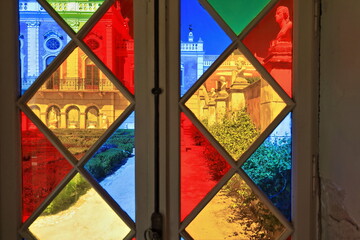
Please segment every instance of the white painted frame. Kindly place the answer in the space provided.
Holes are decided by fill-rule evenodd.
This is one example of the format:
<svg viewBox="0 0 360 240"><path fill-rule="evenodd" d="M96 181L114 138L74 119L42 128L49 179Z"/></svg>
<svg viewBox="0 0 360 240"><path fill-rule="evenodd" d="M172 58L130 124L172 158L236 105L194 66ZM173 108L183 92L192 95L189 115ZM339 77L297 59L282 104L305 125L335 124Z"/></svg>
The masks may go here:
<svg viewBox="0 0 360 240"><path fill-rule="evenodd" d="M317 189L313 179L313 160L318 151L318 137L317 133L318 125L318 24L316 17L318 3L314 0L294 0L294 99L296 106L293 111L293 196L293 240L310 240L317 239ZM2 33L2 43L0 47L0 100L2 107L0 120L0 239L20 239L18 234L21 224L21 202L20 137L18 108L16 103L19 96L19 87L15 79L19 79L18 54L17 13L18 4L16 0L3 1L0 10L0 29ZM178 240L179 198L178 186L179 168L179 140L179 111L178 104L179 94L177 89L179 82L179 0L160 0L160 87L166 91L160 96L162 115L160 116L161 146L160 152L161 158L161 211L164 216L164 239ZM135 181L147 184L139 184L136 191L137 197L137 239L143 239L143 233L150 225L150 216L152 212L153 198L152 187L153 173L153 148L152 141L153 137L151 112L153 107L150 103L154 100L151 94L154 56L153 43L153 0L134 0L135 8L135 17L140 22L135 25L136 52L146 53L146 57L139 54L135 55L135 62L138 67L135 73L136 83L136 129L137 159L142 159L141 164L137 164L136 169L138 176ZM149 141L141 141L146 137Z"/></svg>

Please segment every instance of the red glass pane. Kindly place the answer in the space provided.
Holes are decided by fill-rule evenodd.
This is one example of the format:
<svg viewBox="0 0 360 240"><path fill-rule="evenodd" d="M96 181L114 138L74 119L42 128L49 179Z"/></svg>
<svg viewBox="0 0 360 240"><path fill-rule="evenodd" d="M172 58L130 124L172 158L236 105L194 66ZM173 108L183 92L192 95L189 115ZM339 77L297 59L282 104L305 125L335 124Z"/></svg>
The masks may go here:
<svg viewBox="0 0 360 240"><path fill-rule="evenodd" d="M204 197L217 183L226 172L230 169L230 165L226 161L214 148L210 143L192 123L183 112L181 115L181 220L183 220L196 206Z"/></svg>
<svg viewBox="0 0 360 240"><path fill-rule="evenodd" d="M53 146L36 126L27 117L23 112L22 115L22 122L21 129L22 139L22 176L23 184L22 189L23 203L23 209L22 218L25 222L34 211L68 173L72 167L57 149Z"/></svg>
<svg viewBox="0 0 360 240"><path fill-rule="evenodd" d="M292 48L293 42L292 37L293 33L292 29L293 5L293 0L280 0L273 8L249 33L243 40L243 42L278 83L291 98L292 95Z"/></svg>
<svg viewBox="0 0 360 240"><path fill-rule="evenodd" d="M131 93L134 93L134 51L133 28L133 4L132 0L128 1L122 0L116 0L115 2L98 22L91 30L83 40L88 46L104 63L123 84Z"/></svg>

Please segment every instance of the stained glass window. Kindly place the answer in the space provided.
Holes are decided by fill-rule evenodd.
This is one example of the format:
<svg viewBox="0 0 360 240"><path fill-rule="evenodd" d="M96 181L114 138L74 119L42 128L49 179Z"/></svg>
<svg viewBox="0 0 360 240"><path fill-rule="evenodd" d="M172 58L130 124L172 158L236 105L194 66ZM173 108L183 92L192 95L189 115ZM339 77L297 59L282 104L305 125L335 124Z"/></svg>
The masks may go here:
<svg viewBox="0 0 360 240"><path fill-rule="evenodd" d="M228 33L233 41L225 50L220 43L214 48L218 51L217 59L204 74L195 77L199 68L184 70L188 63L199 67L199 60L192 60L183 57L183 41L180 48L181 54L180 76L181 98L179 103L182 110L180 121L181 144L180 197L180 234L183 239L287 239L291 233L291 180L292 154L291 142L292 72L292 0L268 1L224 1L210 0L201 2L202 10L208 13L209 19L204 18L203 27L215 20L222 30L216 31ZM191 20L196 24L197 17L189 18L184 10L181 14L181 25L189 24L192 31ZM193 3L181 0L182 9L191 8ZM184 79L192 78L198 81L188 81L189 87L183 90ZM211 46L211 41L201 41L202 47ZM207 35L205 31L198 30L199 34ZM208 53L204 51L202 58L207 58ZM189 39L195 35L190 30ZM185 30L181 29L182 37ZM213 32L214 40L217 33Z"/></svg>
<svg viewBox="0 0 360 240"><path fill-rule="evenodd" d="M134 139L135 135L134 112L134 73L133 6L132 1L118 0L111 5L102 1L45 1L25 0L19 2L20 20L20 51L23 97L18 101L22 111L22 130L23 220L22 235L27 238L29 234L37 239L132 239L135 235L135 164ZM71 32L90 31L84 39ZM108 54L103 56L96 51L100 49ZM100 8L106 8L100 14ZM87 25L95 27L86 29Z"/></svg>

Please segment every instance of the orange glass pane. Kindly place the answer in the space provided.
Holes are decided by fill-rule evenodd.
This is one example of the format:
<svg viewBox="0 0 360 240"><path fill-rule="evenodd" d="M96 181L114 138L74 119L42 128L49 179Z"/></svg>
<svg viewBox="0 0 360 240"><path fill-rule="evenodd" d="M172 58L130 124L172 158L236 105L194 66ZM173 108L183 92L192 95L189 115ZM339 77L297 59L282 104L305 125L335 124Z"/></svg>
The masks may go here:
<svg viewBox="0 0 360 240"><path fill-rule="evenodd" d="M121 114L127 108L130 103L113 84L87 56L80 48L76 48L60 66L44 83L27 103L30 108L39 110L37 113L40 119L59 139L68 150L79 160L86 152Z"/></svg>
<svg viewBox="0 0 360 240"><path fill-rule="evenodd" d="M243 40L243 42L278 83L291 98L292 94L292 62L293 56L292 52L293 42L292 38L293 32L292 28L293 6L293 0L280 0L272 9L247 35Z"/></svg>
<svg viewBox="0 0 360 240"><path fill-rule="evenodd" d="M36 126L27 117L23 112L22 115L21 133L22 153L22 218L24 222L54 189L69 172L72 168L71 164L67 161L57 149L53 146Z"/></svg>
<svg viewBox="0 0 360 240"><path fill-rule="evenodd" d="M183 112L181 115L181 205L181 220L183 220L196 206L204 197L218 182L221 178L230 168L230 166L227 162L201 133L191 122Z"/></svg>
<svg viewBox="0 0 360 240"><path fill-rule="evenodd" d="M186 231L191 235L194 240L211 240L230 239L234 240L243 239L262 239L275 240L279 238L286 228L283 225L269 209L254 193L242 178L236 173L200 212L186 228Z"/></svg>
<svg viewBox="0 0 360 240"><path fill-rule="evenodd" d="M130 231L130 229L124 222L98 194L83 177L77 174L62 190L53 200L36 220L30 225L29 230L40 240L79 239L93 240L104 239L123 239Z"/></svg>
<svg viewBox="0 0 360 240"><path fill-rule="evenodd" d="M74 32L78 32L82 27L90 18L97 10L102 4L105 0L46 0L53 8L64 20L73 30Z"/></svg>
<svg viewBox="0 0 360 240"><path fill-rule="evenodd" d="M236 161L268 126L283 109L286 105L282 99L238 49L236 49L228 57L188 100L186 105L194 114L214 137Z"/></svg>
<svg viewBox="0 0 360 240"><path fill-rule="evenodd" d="M83 40L88 46L114 74L130 92L134 94L134 51L133 28L133 5L132 0L116 0L115 2L91 30Z"/></svg>

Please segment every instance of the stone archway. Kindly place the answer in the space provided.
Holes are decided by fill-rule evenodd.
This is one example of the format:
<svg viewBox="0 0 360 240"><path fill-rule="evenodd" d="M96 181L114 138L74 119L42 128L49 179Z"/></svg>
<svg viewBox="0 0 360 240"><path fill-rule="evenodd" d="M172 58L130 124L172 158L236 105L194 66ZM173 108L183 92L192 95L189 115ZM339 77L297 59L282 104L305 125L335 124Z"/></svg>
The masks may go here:
<svg viewBox="0 0 360 240"><path fill-rule="evenodd" d="M66 128L79 128L80 126L80 112L79 108L75 106L72 106L68 108L66 112Z"/></svg>
<svg viewBox="0 0 360 240"><path fill-rule="evenodd" d="M46 116L46 121L47 125L50 129L54 129L59 128L60 124L60 109L56 106L53 105L48 108Z"/></svg>
<svg viewBox="0 0 360 240"><path fill-rule="evenodd" d="M90 128L88 129L95 128L99 128L99 111L97 107L93 106L88 108L87 108L85 112L86 114L86 128Z"/></svg>

